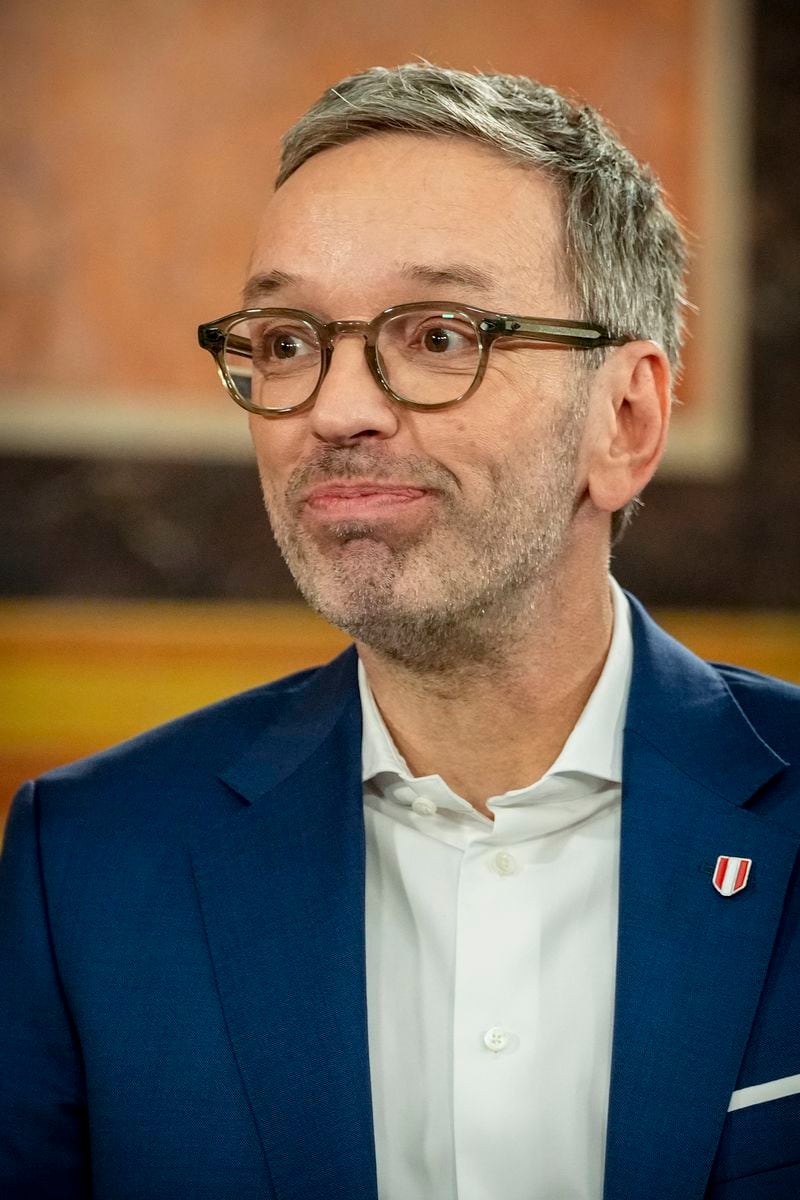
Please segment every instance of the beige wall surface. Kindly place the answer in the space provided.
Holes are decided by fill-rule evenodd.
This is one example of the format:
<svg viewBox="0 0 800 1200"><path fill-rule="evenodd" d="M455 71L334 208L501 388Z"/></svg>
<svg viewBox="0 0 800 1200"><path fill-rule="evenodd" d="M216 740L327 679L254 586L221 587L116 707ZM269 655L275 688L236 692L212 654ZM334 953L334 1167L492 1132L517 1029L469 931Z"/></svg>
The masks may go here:
<svg viewBox="0 0 800 1200"><path fill-rule="evenodd" d="M555 5L512 0L502 6L470 0L349 1L345 7L311 0L224 5L217 0L6 0L0 19L4 59L4 102L0 111L5 180L0 205L4 262L0 286L5 315L0 327L0 444L12 450L92 451L233 456L246 453L243 421L229 409L208 360L195 346L195 325L236 307L257 213L272 183L280 134L321 91L342 76L375 64L391 65L421 57L446 65L530 74L596 103L636 153L651 162L664 181L680 215L703 244L691 296L699 306L672 459L685 470L714 473L739 458L743 428L736 332L741 313L736 204L744 153L741 121L744 30L740 0L561 0Z"/></svg>

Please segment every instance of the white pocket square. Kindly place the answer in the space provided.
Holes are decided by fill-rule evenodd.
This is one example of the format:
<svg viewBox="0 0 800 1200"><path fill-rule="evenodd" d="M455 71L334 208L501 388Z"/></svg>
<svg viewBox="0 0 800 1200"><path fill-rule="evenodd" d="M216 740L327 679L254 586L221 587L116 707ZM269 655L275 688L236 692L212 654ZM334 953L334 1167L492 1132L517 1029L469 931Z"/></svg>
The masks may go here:
<svg viewBox="0 0 800 1200"><path fill-rule="evenodd" d="M730 1112L743 1108L800 1093L800 1073L790 1076L737 1090L733 1092L728 1110Z"/></svg>

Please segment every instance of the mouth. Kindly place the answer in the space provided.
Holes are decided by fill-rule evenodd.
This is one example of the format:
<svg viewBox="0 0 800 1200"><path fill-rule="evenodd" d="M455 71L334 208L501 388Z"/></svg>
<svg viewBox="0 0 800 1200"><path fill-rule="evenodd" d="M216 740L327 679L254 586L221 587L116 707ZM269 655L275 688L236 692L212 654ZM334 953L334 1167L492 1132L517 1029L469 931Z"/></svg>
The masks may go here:
<svg viewBox="0 0 800 1200"><path fill-rule="evenodd" d="M320 520L340 521L391 518L420 509L431 501L432 495L430 489L411 484L382 481L349 481L322 483L310 489L303 498L302 506L307 513Z"/></svg>

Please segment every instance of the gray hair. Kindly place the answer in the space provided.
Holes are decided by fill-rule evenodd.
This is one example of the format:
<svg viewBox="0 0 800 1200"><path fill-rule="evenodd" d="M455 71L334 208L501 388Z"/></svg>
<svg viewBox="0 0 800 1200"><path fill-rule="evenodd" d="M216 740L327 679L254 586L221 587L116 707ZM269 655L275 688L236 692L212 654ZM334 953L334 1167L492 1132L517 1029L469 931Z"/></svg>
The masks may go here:
<svg viewBox="0 0 800 1200"><path fill-rule="evenodd" d="M591 107L574 103L551 88L522 76L474 73L442 68L423 62L388 68L377 67L347 78L328 90L286 133L276 187L280 187L303 163L321 151L379 133L402 132L424 135L462 135L500 152L522 166L532 166L546 173L560 191L563 208L566 281L581 319L601 323L618 335L652 339L664 348L675 373L679 372L685 302L683 286L688 248L679 223L666 204L660 184L647 165L638 162ZM616 541L637 506L633 501L613 516L612 533ZM589 366L597 366L605 353L599 350L588 352Z"/></svg>

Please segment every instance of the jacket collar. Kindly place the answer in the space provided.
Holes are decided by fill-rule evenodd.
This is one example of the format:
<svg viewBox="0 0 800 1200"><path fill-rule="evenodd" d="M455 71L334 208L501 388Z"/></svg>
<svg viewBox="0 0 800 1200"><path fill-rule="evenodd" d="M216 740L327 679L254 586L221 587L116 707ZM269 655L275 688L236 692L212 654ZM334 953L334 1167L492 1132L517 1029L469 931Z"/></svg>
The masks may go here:
<svg viewBox="0 0 800 1200"><path fill-rule="evenodd" d="M740 806L787 765L752 726L719 672L665 633L648 615L637 600L629 595L633 620L634 668L625 730L626 740L645 742L690 779L732 803Z"/></svg>
<svg viewBox="0 0 800 1200"><path fill-rule="evenodd" d="M637 600L628 593L633 622L634 666L625 730L627 752L634 740L645 742L680 771L709 790L739 806L787 765L760 736L738 705L720 674L657 626ZM357 678L358 658L354 647L350 647L326 666L287 682L274 692L271 711L266 712L264 733L238 758L220 773L220 778L250 804L266 796L326 739L337 722L362 729Z"/></svg>
<svg viewBox="0 0 800 1200"><path fill-rule="evenodd" d="M350 646L341 654L321 668L282 680L270 690L270 702L264 713L263 731L245 751L220 772L220 779L247 802L253 804L265 799L307 759L328 740L337 725L358 739L358 746L348 744L349 755L360 754L361 716L357 682L358 657L354 646Z"/></svg>

